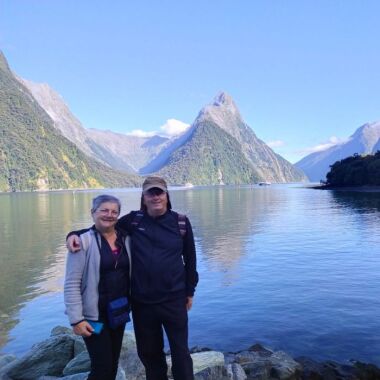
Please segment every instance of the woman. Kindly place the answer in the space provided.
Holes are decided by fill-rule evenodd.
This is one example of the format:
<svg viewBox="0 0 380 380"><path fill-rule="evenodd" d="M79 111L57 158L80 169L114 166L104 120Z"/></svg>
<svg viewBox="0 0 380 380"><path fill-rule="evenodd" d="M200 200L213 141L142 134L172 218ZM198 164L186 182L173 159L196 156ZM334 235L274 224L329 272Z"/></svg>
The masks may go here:
<svg viewBox="0 0 380 380"><path fill-rule="evenodd" d="M75 334L83 336L91 361L91 370L88 380L115 380L126 321L129 321L129 307L127 298L129 294L131 265L127 237L119 230L115 228L121 208L119 199L109 195L101 195L93 199L91 213L94 223L93 227L80 236L82 248L79 253L68 253L64 291L64 296L66 311Z"/></svg>

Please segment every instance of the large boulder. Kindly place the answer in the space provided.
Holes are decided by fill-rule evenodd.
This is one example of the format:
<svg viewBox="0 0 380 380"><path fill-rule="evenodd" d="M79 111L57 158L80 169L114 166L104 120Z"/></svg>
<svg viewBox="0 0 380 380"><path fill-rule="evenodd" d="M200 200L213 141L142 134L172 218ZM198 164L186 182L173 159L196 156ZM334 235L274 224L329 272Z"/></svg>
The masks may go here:
<svg viewBox="0 0 380 380"><path fill-rule="evenodd" d="M75 336L74 332L73 332L72 328L71 328L64 326L55 326L51 331L50 335L51 337L61 335L67 334L70 335Z"/></svg>
<svg viewBox="0 0 380 380"><path fill-rule="evenodd" d="M247 375L247 379L252 380L278 379L281 380L294 380L299 379L302 367L291 357L283 351L274 352L259 345L256 345L247 350L238 352L234 355L233 362L240 364ZM229 361L231 361L231 356L229 356Z"/></svg>
<svg viewBox="0 0 380 380"><path fill-rule="evenodd" d="M196 380L215 380L213 379L223 380L226 373L224 366L224 357L223 353L214 351L207 351L203 352L199 352L191 354L193 362L193 369ZM171 366L172 366L171 357L167 356L168 371L169 377L172 377Z"/></svg>
<svg viewBox="0 0 380 380"><path fill-rule="evenodd" d="M87 380L87 378L89 374L89 372L85 372L83 373L79 373L63 377L44 376L43 376L37 379L39 380L79 380Z"/></svg>
<svg viewBox="0 0 380 380"><path fill-rule="evenodd" d="M71 336L65 334L54 336L33 346L31 350L21 358L15 360L8 365L5 374L15 380L35 380L44 375L55 376L60 376L67 363L73 358L74 340Z"/></svg>
<svg viewBox="0 0 380 380"><path fill-rule="evenodd" d="M14 355L10 354L0 354L0 369L4 367L16 359L18 358Z"/></svg>
<svg viewBox="0 0 380 380"><path fill-rule="evenodd" d="M352 362L352 365L348 363L344 364L333 361L318 362L306 357L301 357L296 359L302 366L302 373L301 380L307 380L309 379L318 380L373 380L380 379L380 369L374 365L357 362Z"/></svg>
<svg viewBox="0 0 380 380"><path fill-rule="evenodd" d="M228 364L226 367L227 375L226 375L229 380L246 380L247 378L247 376L244 370L239 363L232 363L232 364Z"/></svg>
<svg viewBox="0 0 380 380"><path fill-rule="evenodd" d="M222 352L212 351L206 351L202 352L191 354L193 360L193 364L194 374L202 371L207 368L218 367L224 367L225 363L224 356ZM171 367L171 361L169 361L170 365Z"/></svg>
<svg viewBox="0 0 380 380"><path fill-rule="evenodd" d="M83 352L87 352L87 350L86 346L82 337L76 336L74 338L74 357L78 355Z"/></svg>
<svg viewBox="0 0 380 380"><path fill-rule="evenodd" d="M82 337L75 334L71 328L63 326L55 326L51 331L50 337L62 335L68 335L74 339L74 357L81 353L82 352L87 351L86 346Z"/></svg>
<svg viewBox="0 0 380 380"><path fill-rule="evenodd" d="M63 370L63 375L66 376L83 372L86 372L91 370L91 364L89 355L87 351L83 351L83 352L74 357L71 361L67 363L67 364Z"/></svg>
<svg viewBox="0 0 380 380"><path fill-rule="evenodd" d="M227 373L227 369L223 366L219 365L221 366L218 366L208 367L194 374L194 380L228 380Z"/></svg>

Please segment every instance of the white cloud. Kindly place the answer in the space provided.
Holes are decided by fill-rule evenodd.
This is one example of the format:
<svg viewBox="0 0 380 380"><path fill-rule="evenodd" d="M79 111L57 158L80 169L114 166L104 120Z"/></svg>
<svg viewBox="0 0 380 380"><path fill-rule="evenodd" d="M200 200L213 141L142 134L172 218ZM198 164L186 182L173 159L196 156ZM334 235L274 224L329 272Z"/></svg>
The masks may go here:
<svg viewBox="0 0 380 380"><path fill-rule="evenodd" d="M179 135L189 128L190 125L175 119L168 119L165 124L161 126L159 131L153 131L147 132L140 129L134 130L126 134L128 135L139 137L151 137L157 135L165 137L173 137Z"/></svg>
<svg viewBox="0 0 380 380"><path fill-rule="evenodd" d="M275 141L271 141L266 143L269 147L273 148L280 147L285 145L284 141L280 140L273 140Z"/></svg>
<svg viewBox="0 0 380 380"><path fill-rule="evenodd" d="M164 133L163 134L168 137L172 137L178 135L182 133L187 129L188 129L189 125L181 121L174 119L168 119L165 124L160 127L161 132L160 134Z"/></svg>
<svg viewBox="0 0 380 380"><path fill-rule="evenodd" d="M136 130L134 130L126 134L128 135L138 137L151 137L157 134L157 132L153 131L152 132L148 132L138 129Z"/></svg>
<svg viewBox="0 0 380 380"><path fill-rule="evenodd" d="M344 143L348 140L346 139L339 138L335 136L331 136L328 140L319 144L315 146L299 150L297 153L302 154L304 155L309 154L316 152L320 152L330 148L330 147Z"/></svg>

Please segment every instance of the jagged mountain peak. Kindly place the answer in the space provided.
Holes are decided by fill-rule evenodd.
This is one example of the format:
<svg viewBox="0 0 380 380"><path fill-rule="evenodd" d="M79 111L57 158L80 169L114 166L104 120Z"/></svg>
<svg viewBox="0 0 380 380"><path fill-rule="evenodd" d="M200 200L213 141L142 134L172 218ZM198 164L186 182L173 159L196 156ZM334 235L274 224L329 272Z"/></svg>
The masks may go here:
<svg viewBox="0 0 380 380"><path fill-rule="evenodd" d="M239 140L241 132L241 128L245 129L246 127L238 108L231 96L225 92L220 92L211 103L202 108L193 124L195 126L205 122L214 124L221 128Z"/></svg>
<svg viewBox="0 0 380 380"><path fill-rule="evenodd" d="M216 106L220 106L233 105L236 109L236 105L233 100L232 96L227 93L223 91L220 92L220 93L216 95L214 99L212 104Z"/></svg>
<svg viewBox="0 0 380 380"><path fill-rule="evenodd" d="M208 119L211 121L213 121L220 126L223 126L227 120L233 119L234 123L237 119L241 119L240 113L233 99L230 95L225 92L220 92L213 100L210 104L206 105L200 112L197 119L201 119L203 120Z"/></svg>
<svg viewBox="0 0 380 380"><path fill-rule="evenodd" d="M363 136L368 137L366 138L376 139L376 142L380 137L380 121L374 121L376 122L366 123L357 129L351 137L351 138L355 138Z"/></svg>
<svg viewBox="0 0 380 380"><path fill-rule="evenodd" d="M2 51L0 49L0 69L7 72L10 72L10 69L6 58Z"/></svg>

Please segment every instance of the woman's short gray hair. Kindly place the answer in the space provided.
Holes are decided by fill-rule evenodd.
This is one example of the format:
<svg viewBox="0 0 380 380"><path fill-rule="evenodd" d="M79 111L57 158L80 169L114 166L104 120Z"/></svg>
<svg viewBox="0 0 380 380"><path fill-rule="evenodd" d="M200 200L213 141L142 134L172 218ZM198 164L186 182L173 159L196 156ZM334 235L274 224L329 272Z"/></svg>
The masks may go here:
<svg viewBox="0 0 380 380"><path fill-rule="evenodd" d="M91 212L94 213L100 206L100 205L106 202L114 203L118 205L118 209L120 214L121 208L121 203L119 199L118 198L111 195L109 195L103 194L105 195L100 195L92 199L92 205Z"/></svg>

